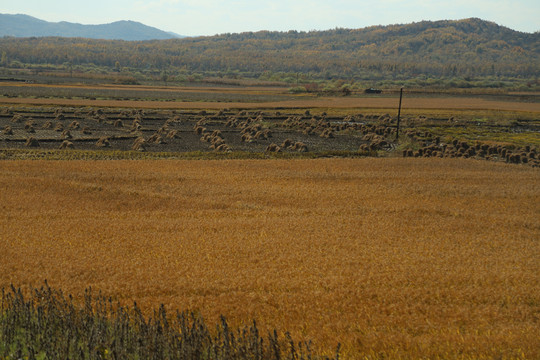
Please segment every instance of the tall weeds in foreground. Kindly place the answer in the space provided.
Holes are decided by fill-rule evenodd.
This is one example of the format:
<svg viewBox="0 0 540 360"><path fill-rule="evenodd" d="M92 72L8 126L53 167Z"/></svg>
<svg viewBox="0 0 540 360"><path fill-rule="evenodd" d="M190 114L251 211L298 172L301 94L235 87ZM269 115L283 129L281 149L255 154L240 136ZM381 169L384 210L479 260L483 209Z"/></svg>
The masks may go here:
<svg viewBox="0 0 540 360"><path fill-rule="evenodd" d="M214 333L210 331L200 316L194 313L176 312L175 316L169 316L162 304L151 316L145 317L136 303L131 307L123 307L100 294L94 295L90 287L85 292L83 306L75 304L71 295L66 297L60 290L51 289L46 282L44 286L33 290L31 296L25 298L21 290L12 286L7 290L3 288L0 306L0 358L5 359L207 359L259 359L263 360L284 359L298 360L317 359L311 355L310 343L295 343L287 332L285 338L280 338L275 330L265 339L260 335L255 322L249 327L241 329L231 329L223 316Z"/></svg>

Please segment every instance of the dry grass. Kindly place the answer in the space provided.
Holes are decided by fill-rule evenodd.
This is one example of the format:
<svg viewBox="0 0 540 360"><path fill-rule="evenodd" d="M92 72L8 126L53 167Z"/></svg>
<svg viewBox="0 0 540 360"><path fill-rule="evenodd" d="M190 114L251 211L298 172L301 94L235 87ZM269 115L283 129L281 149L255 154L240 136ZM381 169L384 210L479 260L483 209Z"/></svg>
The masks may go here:
<svg viewBox="0 0 540 360"><path fill-rule="evenodd" d="M276 108L299 109L311 108L332 109L389 109L393 111L397 108L398 100L394 97L308 97L304 96L298 97L291 96L291 100L260 102L229 102L173 101L141 100L98 100L76 99L50 98L8 98L0 97L0 104L31 105L85 106L98 107L125 107L167 109L217 109L238 108L245 109ZM434 111L449 110L485 111L489 110L519 112L531 112L536 113L540 112L540 103L534 102L506 101L497 101L471 97L471 98L449 96L440 98L422 97L407 98L403 100L403 108L409 111L421 109Z"/></svg>
<svg viewBox="0 0 540 360"><path fill-rule="evenodd" d="M313 338L315 347L332 353L339 340L344 358L376 357L407 358L540 358L540 202L540 172L529 167L468 160L436 159L323 159L319 160L149 161L0 161L0 255L0 285L40 286L43 280L70 293L82 295L89 285L128 304L135 300L147 310L163 302L168 308L199 309L210 324L224 314L234 324L248 324L253 317L265 326L291 331L294 338Z"/></svg>

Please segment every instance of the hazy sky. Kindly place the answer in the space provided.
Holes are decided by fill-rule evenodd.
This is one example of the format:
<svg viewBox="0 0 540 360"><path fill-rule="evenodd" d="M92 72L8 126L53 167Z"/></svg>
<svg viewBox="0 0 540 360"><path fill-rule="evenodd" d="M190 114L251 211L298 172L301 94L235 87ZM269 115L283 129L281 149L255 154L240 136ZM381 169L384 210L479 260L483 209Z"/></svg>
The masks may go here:
<svg viewBox="0 0 540 360"><path fill-rule="evenodd" d="M270 1L244 0L221 1L215 0L64 0L0 0L0 13L9 14L25 14L49 21L66 21L87 24L101 24L121 20L133 20L167 31L189 36L265 30L285 31L290 30L304 31L333 29L337 27L350 28L358 28L375 25L401 24L429 20L460 19L474 17L495 22L519 31L530 32L540 31L540 0L534 0L334 0L329 1L315 0L274 0Z"/></svg>

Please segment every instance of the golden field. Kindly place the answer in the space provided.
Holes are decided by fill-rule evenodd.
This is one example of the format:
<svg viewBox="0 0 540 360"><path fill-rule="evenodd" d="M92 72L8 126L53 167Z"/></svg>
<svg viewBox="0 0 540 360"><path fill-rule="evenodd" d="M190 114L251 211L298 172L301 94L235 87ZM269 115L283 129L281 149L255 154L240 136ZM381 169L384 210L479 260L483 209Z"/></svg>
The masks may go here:
<svg viewBox="0 0 540 360"><path fill-rule="evenodd" d="M212 324L223 313L232 324L247 324L254 318L263 328L290 331L294 339L312 339L314 348L331 355L340 341L342 358L382 357L399 358L540 358L540 172L533 168L470 159L369 159L168 161L0 161L0 286L40 286L46 278L50 285L80 297L88 285L129 305L135 301L150 310L163 303L170 309L196 309Z"/></svg>

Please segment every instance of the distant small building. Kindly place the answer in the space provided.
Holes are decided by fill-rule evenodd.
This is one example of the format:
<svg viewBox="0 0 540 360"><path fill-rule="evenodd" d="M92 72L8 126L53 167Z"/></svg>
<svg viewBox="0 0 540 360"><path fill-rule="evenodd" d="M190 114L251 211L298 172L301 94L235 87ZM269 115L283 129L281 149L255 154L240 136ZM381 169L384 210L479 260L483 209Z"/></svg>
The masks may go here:
<svg viewBox="0 0 540 360"><path fill-rule="evenodd" d="M382 90L381 89L367 88L369 89L365 89L365 93L370 94L378 94L382 93Z"/></svg>

